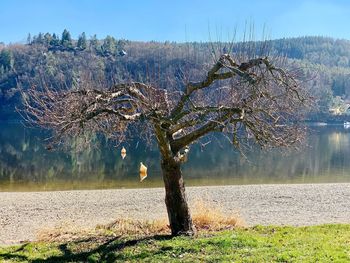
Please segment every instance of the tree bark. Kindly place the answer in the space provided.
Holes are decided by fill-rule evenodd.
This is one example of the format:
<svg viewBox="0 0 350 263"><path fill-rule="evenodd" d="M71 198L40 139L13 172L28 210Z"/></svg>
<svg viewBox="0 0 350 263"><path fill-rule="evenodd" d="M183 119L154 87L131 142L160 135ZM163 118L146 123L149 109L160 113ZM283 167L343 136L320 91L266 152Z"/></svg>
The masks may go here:
<svg viewBox="0 0 350 263"><path fill-rule="evenodd" d="M167 210L171 231L173 236L180 235L194 235L194 230L192 220L185 193L185 188L180 165L181 164L171 159L162 159L162 163L161 163L166 194L165 199Z"/></svg>

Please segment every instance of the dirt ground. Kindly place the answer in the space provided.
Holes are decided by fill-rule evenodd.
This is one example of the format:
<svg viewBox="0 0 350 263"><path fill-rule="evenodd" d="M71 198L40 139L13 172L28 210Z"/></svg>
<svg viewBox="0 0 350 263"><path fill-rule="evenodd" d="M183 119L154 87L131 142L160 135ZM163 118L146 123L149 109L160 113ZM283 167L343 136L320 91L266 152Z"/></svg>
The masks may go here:
<svg viewBox="0 0 350 263"><path fill-rule="evenodd" d="M83 191L26 192L0 192L0 245L19 243L20 241L35 240L37 232L45 228L49 228L64 224L68 224L88 228L100 224L108 223L118 218L151 219L167 218L164 200L164 190L160 188L146 189L91 190ZM288 185L255 185L231 186L191 187L187 188L188 197L191 204L198 199L214 203L221 207L225 213L233 213L239 210L242 217L249 226L258 224L267 225L309 225L329 223L350 223L350 184L292 184Z"/></svg>

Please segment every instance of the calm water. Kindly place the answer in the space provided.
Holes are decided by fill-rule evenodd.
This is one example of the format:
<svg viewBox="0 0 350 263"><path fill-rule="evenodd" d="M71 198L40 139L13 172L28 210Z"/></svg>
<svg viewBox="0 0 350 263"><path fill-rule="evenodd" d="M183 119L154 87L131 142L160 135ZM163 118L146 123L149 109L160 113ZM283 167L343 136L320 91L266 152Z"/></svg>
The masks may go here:
<svg viewBox="0 0 350 263"><path fill-rule="evenodd" d="M46 151L43 140L47 135L42 131L24 128L21 124L4 124L0 125L0 191L26 191L76 189L88 189L162 186L162 182L159 164L159 155L156 147L146 147L143 143L135 141L124 145L127 150L127 156L123 161L120 156L121 146L117 147L112 143L108 143L103 140L81 153L74 151ZM249 162L243 159L227 144L222 140L213 140L202 150L198 145L191 148L189 162L184 165L183 170L187 185L253 184L258 183L308 183L331 182L350 182L350 131L342 126L326 126L322 127L312 127L308 139L308 145L299 152L292 152L284 155L279 152L272 152L266 153L254 152L249 155ZM138 176L139 161L148 166L148 178L140 184Z"/></svg>

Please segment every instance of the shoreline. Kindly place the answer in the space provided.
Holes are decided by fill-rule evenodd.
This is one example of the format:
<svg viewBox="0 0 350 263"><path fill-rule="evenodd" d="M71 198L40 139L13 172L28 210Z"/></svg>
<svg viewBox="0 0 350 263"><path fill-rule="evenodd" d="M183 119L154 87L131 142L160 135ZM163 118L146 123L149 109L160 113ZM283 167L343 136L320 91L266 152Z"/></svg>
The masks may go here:
<svg viewBox="0 0 350 263"><path fill-rule="evenodd" d="M147 220L167 218L164 200L164 188L144 188L101 190L44 191L40 192L0 192L0 245L6 245L35 240L37 232L43 229L67 224L87 228L92 228L99 224L107 224L119 218L129 218L141 220ZM216 186L195 186L186 188L190 206L197 200L209 202L222 208L223 212L229 214L239 211L241 216L248 226L260 225L289 225L298 226L315 225L329 223L350 223L350 183L320 183L318 184L263 184Z"/></svg>
<svg viewBox="0 0 350 263"><path fill-rule="evenodd" d="M219 183L207 185L205 183L201 184L192 184L191 179L186 179L185 185L186 189L188 188L215 187L238 186L248 186L265 185L269 186L274 185L302 185L335 184L350 184L348 177L343 180L335 180L331 181L327 180L322 181L322 180L309 181L305 180L300 181L296 180L282 181L281 182L274 180L270 182L262 182L260 181L247 183L245 182L238 182L230 183L232 182ZM154 185L149 185L141 187L139 185L139 181L136 181L135 186L109 187L99 187L93 188L85 187L77 188L64 188L60 189L50 188L47 189L38 187L38 188L33 187L33 190L23 190L19 187L15 187L17 190L9 190L6 188L0 188L0 193L32 193L55 192L64 192L87 191L93 191L126 190L149 189L164 189L163 182L159 183L154 183ZM27 184L23 189L28 188Z"/></svg>

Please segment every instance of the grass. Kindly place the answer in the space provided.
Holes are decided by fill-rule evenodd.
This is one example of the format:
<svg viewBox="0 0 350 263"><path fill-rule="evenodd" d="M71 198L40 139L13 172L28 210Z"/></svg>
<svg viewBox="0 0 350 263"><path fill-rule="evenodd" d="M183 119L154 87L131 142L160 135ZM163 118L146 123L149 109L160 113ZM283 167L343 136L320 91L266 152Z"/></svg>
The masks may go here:
<svg viewBox="0 0 350 263"><path fill-rule="evenodd" d="M258 226L250 228L239 228L215 232L199 231L195 237L178 237L172 238L167 235L157 235L138 237L125 235L121 236L103 235L65 242L38 242L23 244L19 246L0 248L0 262L350 262L350 225L323 225L319 226L299 227Z"/></svg>
<svg viewBox="0 0 350 263"><path fill-rule="evenodd" d="M211 202L199 200L192 207L192 217L198 233L193 237L178 237L172 238L166 220L138 221L127 219L117 220L107 225L100 225L93 229L79 229L73 226L63 225L56 228L42 231L38 237L39 241L15 246L0 248L0 262L350 262L350 225L327 225L304 227L258 226L250 228L244 228L244 223L237 213L226 216L219 207Z"/></svg>
<svg viewBox="0 0 350 263"><path fill-rule="evenodd" d="M52 229L43 229L38 234L37 238L39 241L50 242L67 242L82 239L110 236L133 236L142 237L151 236L157 234L168 235L171 233L166 219L150 220L139 220L123 218L106 225L99 225L94 229L82 229L70 224L65 224L59 225ZM239 227L243 227L245 224L239 215L238 212L226 215L226 214L222 212L222 207L209 201L203 201L202 199L195 201L192 207L192 216L193 222L197 231L216 231L232 229Z"/></svg>

